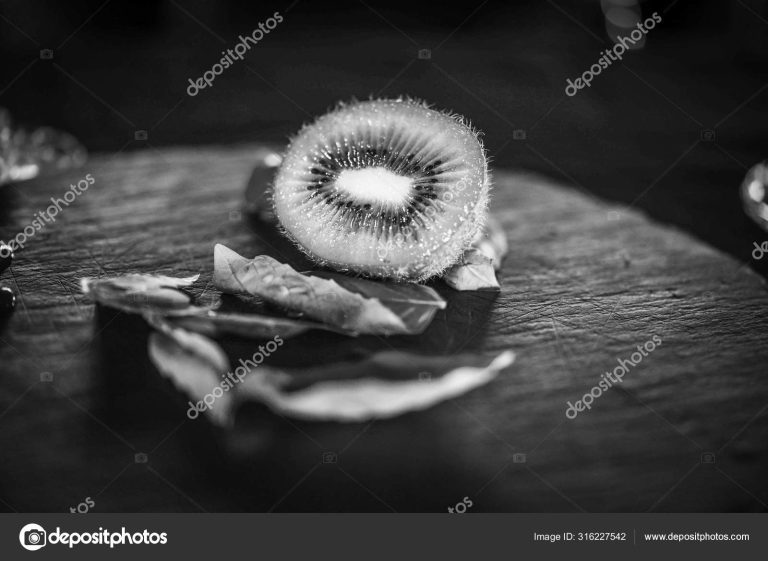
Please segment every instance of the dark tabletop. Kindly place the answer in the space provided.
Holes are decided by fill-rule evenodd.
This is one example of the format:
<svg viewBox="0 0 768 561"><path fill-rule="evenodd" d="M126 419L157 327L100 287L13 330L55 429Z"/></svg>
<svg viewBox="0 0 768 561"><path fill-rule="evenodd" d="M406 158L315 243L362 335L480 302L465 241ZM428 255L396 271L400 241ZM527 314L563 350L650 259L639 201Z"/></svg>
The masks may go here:
<svg viewBox="0 0 768 561"><path fill-rule="evenodd" d="M0 508L11 511L65 511L90 497L100 511L443 510L469 495L478 511L765 510L768 498L765 476L768 396L765 378L766 262L751 259L752 244L767 236L742 213L737 189L748 168L766 156L765 118L768 99L764 5L759 2L714 3L647 2L643 10L658 10L666 24L650 34L645 48L607 70L573 98L564 94L565 80L581 74L609 44L598 3L526 2L506 9L487 2L441 13L433 6L353 4L335 11L300 2L289 6L150 2L140 10L83 1L59 17L42 20L22 9L2 8L4 76L0 102L28 125L51 124L73 132L97 154L83 168L0 189L0 239L12 236L71 183L92 172L97 184L31 242L1 279L18 293L18 310L0 326ZM490 354L511 347L518 361L488 387L424 413L363 425L297 423L249 405L230 432L184 419L184 398L162 379L146 357L147 327L137 318L92 307L78 292L78 278L138 271L204 275L194 290L203 294L210 276L212 245L221 241L246 254L291 248L237 212L256 149L264 143L280 146L300 125L342 99L411 94L467 115L484 133L496 177L495 208L513 244L501 275L501 294L455 294L437 283L450 305L422 338L389 340L394 347L447 356L459 350ZM570 422L563 415L565 401L579 398L610 365L656 334L665 342L587 415ZM249 55L194 98L185 93L188 78L196 78L220 57L219 52L278 9L286 19ZM289 342L294 350L274 356L277 364L331 362L375 351L382 342L314 335ZM250 344L235 339L224 344L230 357L245 356ZM322 464L325 452L338 454L337 464ZM49 47L54 58L39 57Z"/></svg>

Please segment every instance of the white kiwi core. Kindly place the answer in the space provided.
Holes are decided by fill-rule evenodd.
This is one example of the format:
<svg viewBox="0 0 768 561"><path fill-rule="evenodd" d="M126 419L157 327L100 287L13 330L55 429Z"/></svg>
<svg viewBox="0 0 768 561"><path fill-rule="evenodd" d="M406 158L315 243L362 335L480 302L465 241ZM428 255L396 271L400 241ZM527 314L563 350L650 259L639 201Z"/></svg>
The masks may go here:
<svg viewBox="0 0 768 561"><path fill-rule="evenodd" d="M385 206L398 206L406 201L411 190L411 179L397 174L383 167L369 167L360 169L346 169L340 172L335 183L336 188L361 204L370 203Z"/></svg>

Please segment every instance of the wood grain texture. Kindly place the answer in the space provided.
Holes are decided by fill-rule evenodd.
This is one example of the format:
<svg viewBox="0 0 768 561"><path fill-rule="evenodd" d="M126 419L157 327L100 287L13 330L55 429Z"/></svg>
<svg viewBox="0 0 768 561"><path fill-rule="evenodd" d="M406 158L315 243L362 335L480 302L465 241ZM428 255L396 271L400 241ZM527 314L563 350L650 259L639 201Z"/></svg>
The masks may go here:
<svg viewBox="0 0 768 561"><path fill-rule="evenodd" d="M682 232L656 224L634 211L608 205L538 176L496 170L493 210L507 229L512 246L501 273L502 293L456 293L439 282L433 284L450 303L422 336L350 339L328 333L311 333L289 341L272 358L277 365L307 365L359 358L376 349L403 349L444 356L449 366L455 353L494 353L511 347L518 361L489 386L429 411L363 425L293 422L255 405L242 409L234 430L220 433L203 422L185 420L185 400L154 370L146 355L148 328L137 318L95 308L79 293L78 278L146 271L183 276L202 273L195 292L205 301L214 294L210 286L213 244L224 243L243 254L267 253L304 270L311 265L272 229L238 213L258 146L166 150L96 157L81 170L0 190L0 234L7 240L87 172L96 183L30 240L2 280L19 294L18 310L0 329L0 509L24 511L64 511L91 496L98 511L327 511L443 511L469 495L476 511L767 511L768 363L768 295L764 281L741 264ZM655 335L664 342L573 421L565 417L566 402L580 399L605 373ZM251 356L257 345L233 338L224 345L233 359ZM337 463L322 463L325 452L336 453ZM716 463L702 463L702 453L715 453ZM42 372L51 372L53 382L40 382Z"/></svg>

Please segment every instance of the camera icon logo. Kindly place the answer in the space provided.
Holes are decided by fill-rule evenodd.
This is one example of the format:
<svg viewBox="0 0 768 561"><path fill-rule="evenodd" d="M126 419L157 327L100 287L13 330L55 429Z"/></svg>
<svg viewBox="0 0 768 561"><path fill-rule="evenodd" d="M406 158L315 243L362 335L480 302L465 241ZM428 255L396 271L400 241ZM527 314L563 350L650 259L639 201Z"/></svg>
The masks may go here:
<svg viewBox="0 0 768 561"><path fill-rule="evenodd" d="M39 525L34 523L24 525L19 534L19 540L21 545L26 549L32 551L38 550L46 545L47 541L46 537L47 535L46 531Z"/></svg>
<svg viewBox="0 0 768 561"><path fill-rule="evenodd" d="M336 464L338 461L338 456L335 452L327 451L322 453L322 464Z"/></svg>

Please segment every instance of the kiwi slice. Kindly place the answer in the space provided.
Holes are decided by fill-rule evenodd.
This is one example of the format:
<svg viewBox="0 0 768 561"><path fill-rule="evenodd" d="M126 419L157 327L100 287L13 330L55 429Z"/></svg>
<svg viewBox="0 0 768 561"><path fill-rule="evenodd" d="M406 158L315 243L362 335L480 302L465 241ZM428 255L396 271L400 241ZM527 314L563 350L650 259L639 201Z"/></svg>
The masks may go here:
<svg viewBox="0 0 768 561"><path fill-rule="evenodd" d="M459 117L430 109L425 103L409 100L371 100L342 106L304 127L292 141L277 174L272 194L275 212L285 234L319 264L368 276L418 281L437 275L456 262L483 224L486 213L489 185L486 157L477 133Z"/></svg>

